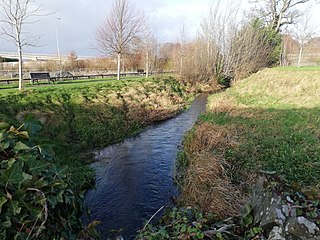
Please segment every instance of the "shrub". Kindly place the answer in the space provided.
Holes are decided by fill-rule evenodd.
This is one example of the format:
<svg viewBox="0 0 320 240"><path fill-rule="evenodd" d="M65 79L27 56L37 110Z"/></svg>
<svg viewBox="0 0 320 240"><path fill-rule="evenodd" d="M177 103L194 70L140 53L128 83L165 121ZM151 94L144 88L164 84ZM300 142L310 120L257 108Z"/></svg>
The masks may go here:
<svg viewBox="0 0 320 240"><path fill-rule="evenodd" d="M53 163L54 158L54 154L50 146L38 144L35 135L41 128L40 124L35 122L31 123L26 123L17 129L14 127L8 128L8 124L4 123L0 124L0 230L0 239L75 239L77 235L82 229L82 225L80 220L83 192L74 192L71 186L66 170L58 167Z"/></svg>

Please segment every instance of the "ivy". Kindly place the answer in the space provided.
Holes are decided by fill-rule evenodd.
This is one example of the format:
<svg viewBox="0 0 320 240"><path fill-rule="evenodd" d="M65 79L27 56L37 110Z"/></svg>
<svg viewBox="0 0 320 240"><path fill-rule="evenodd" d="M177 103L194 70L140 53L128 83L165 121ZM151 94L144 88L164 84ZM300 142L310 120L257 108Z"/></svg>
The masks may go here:
<svg viewBox="0 0 320 240"><path fill-rule="evenodd" d="M99 237L94 227L99 223L95 222L84 228L80 220L84 191L75 191L71 186L70 178L66 170L54 164L54 154L50 146L38 144L35 137L41 128L39 123L33 120L33 122L29 122L18 128L12 127L5 123L1 123L0 134L0 239L76 239L85 236L91 239Z"/></svg>

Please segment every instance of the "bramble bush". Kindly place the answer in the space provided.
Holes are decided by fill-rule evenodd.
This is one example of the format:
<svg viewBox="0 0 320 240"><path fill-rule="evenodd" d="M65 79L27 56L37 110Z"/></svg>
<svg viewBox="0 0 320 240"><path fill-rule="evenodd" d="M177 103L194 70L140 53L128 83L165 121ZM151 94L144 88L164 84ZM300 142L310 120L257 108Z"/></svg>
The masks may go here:
<svg viewBox="0 0 320 240"><path fill-rule="evenodd" d="M69 239L84 238L78 234L90 236L97 239L97 234L94 229L95 222L84 229L80 219L82 206L83 192L73 190L71 186L70 177L66 170L54 164L54 153L49 145L42 145L38 143L35 136L41 129L41 124L33 120L24 124L18 128L12 127L5 123L0 123L0 239Z"/></svg>

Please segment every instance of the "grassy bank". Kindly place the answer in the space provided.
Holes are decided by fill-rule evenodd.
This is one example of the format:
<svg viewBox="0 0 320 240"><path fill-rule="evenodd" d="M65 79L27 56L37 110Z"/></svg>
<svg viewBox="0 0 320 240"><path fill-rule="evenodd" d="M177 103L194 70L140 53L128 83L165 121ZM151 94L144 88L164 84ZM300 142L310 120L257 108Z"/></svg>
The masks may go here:
<svg viewBox="0 0 320 240"><path fill-rule="evenodd" d="M186 140L186 151L187 157L190 161L185 180L186 184L182 194L182 200L187 204L198 204L198 198L194 194L190 194L194 188L207 194L206 189L212 185L204 186L209 183L201 184L197 176L197 166L216 164L221 171L217 172L217 166L210 171L206 171L206 175L213 174L208 179L216 178L224 181L218 186L230 193L227 188L235 188L242 191L249 189L252 182L260 171L272 172L283 177L289 184L298 185L305 189L318 188L320 179L320 95L319 91L320 85L319 70L302 69L293 71L289 68L275 68L262 71L243 81L237 83L230 89L223 93L211 96L207 106L207 113L201 117L198 125ZM208 203L200 199L199 203L204 210L210 210L210 208L221 208L223 213L229 214L238 208L235 200L230 207L217 204L210 205L211 200L207 199ZM223 197L226 203L233 199L241 199L233 189L232 194ZM206 154L211 158L197 157ZM216 198L217 193L212 193L212 199ZM215 187L216 183L212 183Z"/></svg>
<svg viewBox="0 0 320 240"><path fill-rule="evenodd" d="M201 116L197 124L186 137L184 143L184 150L179 158L178 167L179 177L178 181L181 185L181 195L178 201L179 209L175 209L165 216L161 223L161 227L150 227L139 237L156 237L161 236L165 239L175 238L194 239L210 238L215 239L225 239L224 232L230 230L232 234L238 235L227 239L248 239L255 236L262 229L246 229L246 216L238 221L222 220L231 217L237 217L245 203L257 178L261 175L279 176L282 180L286 187L281 190L299 192L299 196L309 202L311 209L318 208L320 173L320 70L316 68L281 68L267 69L255 74L247 79L238 82L225 92L214 95L209 98L207 106L207 113ZM306 214L316 220L319 216Z"/></svg>
<svg viewBox="0 0 320 240"><path fill-rule="evenodd" d="M119 81L113 80L98 80L82 81L51 85L42 85L30 88L20 92L16 90L0 90L0 170L1 174L0 211L0 236L4 239L25 239L30 238L53 239L99 239L95 227L99 223L94 221L87 226L83 226L80 219L83 208L83 198L85 190L92 185L93 175L87 163L93 159L90 152L94 149L114 143L136 134L150 123L172 117L184 109L192 98L192 94L187 94L186 88L172 78L154 78L150 79L134 78Z"/></svg>
<svg viewBox="0 0 320 240"><path fill-rule="evenodd" d="M142 128L153 121L165 119L172 116L185 107L188 99L184 89L174 79L140 79L116 81L95 81L71 84L44 86L39 86L20 92L16 90L0 90L0 121L8 122L17 126L30 114L41 121L44 126L41 136L43 142L52 144L60 164L71 168L70 172L75 176L75 184L82 188L83 184L87 184L91 176L89 168L83 164L86 153L95 148L103 147L109 144L120 141L139 132Z"/></svg>

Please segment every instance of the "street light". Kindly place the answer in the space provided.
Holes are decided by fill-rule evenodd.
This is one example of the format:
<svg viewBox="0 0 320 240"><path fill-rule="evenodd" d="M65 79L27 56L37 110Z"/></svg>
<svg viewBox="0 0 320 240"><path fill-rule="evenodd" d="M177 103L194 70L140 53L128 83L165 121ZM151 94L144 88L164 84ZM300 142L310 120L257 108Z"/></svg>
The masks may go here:
<svg viewBox="0 0 320 240"><path fill-rule="evenodd" d="M59 42L58 27L58 21L62 20L61 19L60 17L57 17L55 23L56 40L57 48L58 57L60 70L60 78L62 73L61 62L60 47Z"/></svg>

